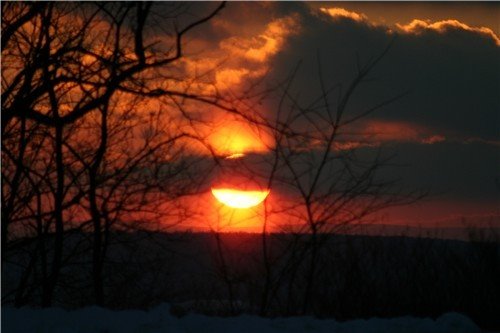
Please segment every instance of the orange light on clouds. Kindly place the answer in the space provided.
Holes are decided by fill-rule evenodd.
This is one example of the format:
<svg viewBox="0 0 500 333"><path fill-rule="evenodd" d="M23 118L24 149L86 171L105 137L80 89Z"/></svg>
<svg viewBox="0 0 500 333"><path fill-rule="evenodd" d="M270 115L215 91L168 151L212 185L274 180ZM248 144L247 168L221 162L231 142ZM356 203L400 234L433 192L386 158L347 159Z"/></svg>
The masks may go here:
<svg viewBox="0 0 500 333"><path fill-rule="evenodd" d="M239 122L233 121L217 127L209 137L209 141L215 152L219 155L234 157L240 157L247 153L256 152L265 152L269 149L270 143L270 139L263 131L259 131Z"/></svg>
<svg viewBox="0 0 500 333"><path fill-rule="evenodd" d="M250 191L239 190L224 188L211 188L212 193L217 200L227 206L233 208L242 209L254 207L264 201L270 192L269 190L257 191L256 190Z"/></svg>

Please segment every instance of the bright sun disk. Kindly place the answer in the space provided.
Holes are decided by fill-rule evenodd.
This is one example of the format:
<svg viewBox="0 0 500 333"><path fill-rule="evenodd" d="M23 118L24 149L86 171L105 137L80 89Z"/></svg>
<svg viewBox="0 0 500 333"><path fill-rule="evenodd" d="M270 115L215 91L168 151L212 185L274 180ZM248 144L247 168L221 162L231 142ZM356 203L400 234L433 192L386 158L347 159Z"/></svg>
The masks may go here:
<svg viewBox="0 0 500 333"><path fill-rule="evenodd" d="M230 207L235 208L249 208L257 205L261 203L267 197L270 192L269 190L253 190L249 191L224 188L212 188L211 191L215 198L220 202Z"/></svg>

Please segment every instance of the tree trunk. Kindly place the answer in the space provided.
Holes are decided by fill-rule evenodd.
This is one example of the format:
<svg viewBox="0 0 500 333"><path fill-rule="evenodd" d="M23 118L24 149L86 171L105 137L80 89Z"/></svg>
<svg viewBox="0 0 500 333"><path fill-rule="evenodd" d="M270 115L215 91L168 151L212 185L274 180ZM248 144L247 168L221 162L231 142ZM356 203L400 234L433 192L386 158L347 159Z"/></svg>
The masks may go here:
<svg viewBox="0 0 500 333"><path fill-rule="evenodd" d="M55 147L56 163L57 185L54 197L54 207L55 231L54 250L51 275L48 283L48 287L43 296L42 301L42 307L48 307L52 305L54 291L58 281L61 267L63 251L63 235L64 231L63 218L64 183L64 173L63 152L62 148L63 144L63 125L59 125L55 127Z"/></svg>

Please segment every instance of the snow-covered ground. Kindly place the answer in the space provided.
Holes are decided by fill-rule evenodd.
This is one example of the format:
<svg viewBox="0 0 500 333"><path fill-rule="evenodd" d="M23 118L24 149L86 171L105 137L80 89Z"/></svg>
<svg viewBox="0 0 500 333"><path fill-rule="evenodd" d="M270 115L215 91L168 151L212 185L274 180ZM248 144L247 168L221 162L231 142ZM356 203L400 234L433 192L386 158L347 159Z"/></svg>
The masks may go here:
<svg viewBox="0 0 500 333"><path fill-rule="evenodd" d="M113 311L97 307L89 307L73 311L68 311L56 308L44 309L33 309L29 308L17 309L6 307L2 308L2 333L124 333L197 332L256 332L260 333L275 332L320 332L367 333L382 332L386 333L397 332L411 332L422 333L429 332L472 333L481 331L469 318L457 313L448 313L443 315L435 320L426 318L403 317L388 319L373 318L366 320L355 320L343 322L338 322L334 320L322 320L309 317L298 317L269 319L246 315L222 318L191 314L180 318L170 315L170 305L164 304L147 311L130 310L124 311Z"/></svg>

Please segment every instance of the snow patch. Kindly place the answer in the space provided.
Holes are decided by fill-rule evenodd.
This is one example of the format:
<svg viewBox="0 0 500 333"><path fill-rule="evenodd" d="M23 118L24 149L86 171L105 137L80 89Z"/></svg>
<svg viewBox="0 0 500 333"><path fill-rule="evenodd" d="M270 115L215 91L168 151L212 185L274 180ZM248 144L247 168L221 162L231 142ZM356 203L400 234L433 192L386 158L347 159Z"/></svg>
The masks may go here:
<svg viewBox="0 0 500 333"><path fill-rule="evenodd" d="M364 320L355 320L340 322L331 319L323 320L307 317L295 317L270 319L247 315L242 315L235 317L212 317L194 314L188 314L182 318L178 318L172 315L170 305L164 304L147 311L134 310L114 311L98 307L87 307L82 309L69 311L57 308L41 309L25 308L17 309L9 307L2 307L2 333L27 333L31 332L42 333L154 333L167 332L171 333L184 332L257 332L261 333L274 332L318 332L341 333L389 333L393 332L422 333L472 333L481 331L470 319L463 315L456 313L446 313L435 320L428 318L402 317L389 319L375 318Z"/></svg>

